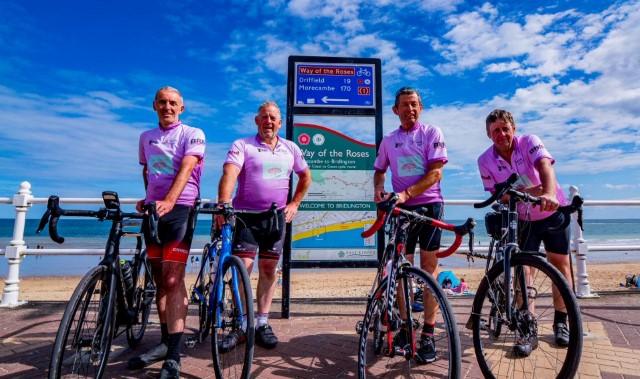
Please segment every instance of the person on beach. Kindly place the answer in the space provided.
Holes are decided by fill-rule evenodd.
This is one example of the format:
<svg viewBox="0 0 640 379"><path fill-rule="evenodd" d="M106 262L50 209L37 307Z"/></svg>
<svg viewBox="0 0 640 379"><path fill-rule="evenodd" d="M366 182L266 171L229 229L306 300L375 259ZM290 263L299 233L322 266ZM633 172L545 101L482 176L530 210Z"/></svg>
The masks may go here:
<svg viewBox="0 0 640 379"><path fill-rule="evenodd" d="M393 191L397 193L399 197L397 204L406 209L415 210L435 219L442 220L444 208L440 185L443 167L448 162L444 136L437 126L420 123L419 118L424 106L419 93L412 87L402 87L396 92L395 103L392 110L399 118L401 126L382 139L374 166L374 202L381 202L389 197L384 187L387 169L391 171ZM435 277L438 273L438 259L436 254L440 247L441 230L432 226L423 226L409 236L406 246L406 257L413 265L416 246L419 241L420 267ZM431 294L425 291L423 296L424 314L424 323L416 356L418 362L424 364L433 362L436 358L436 349L434 337L436 314L438 307ZM396 337L395 344L404 347L410 340L407 329L402 329Z"/></svg>
<svg viewBox="0 0 640 379"><path fill-rule="evenodd" d="M285 235L285 224L292 221L311 183L311 173L300 149L295 143L279 137L277 133L282 124L281 113L276 103L268 101L260 105L255 120L258 134L235 140L228 153L223 166L223 173L219 183L218 198L220 204L231 202L233 189L238 183L232 205L238 210L265 211L259 214L250 213L237 215L237 219L233 245L233 254L241 258L251 276L255 259L258 256L257 311L255 341L257 345L267 348L274 348L279 341L268 322L270 308L275 290L277 278L276 270L283 251ZM221 351L228 351L244 341L244 332L238 331L227 336L221 343ZM298 175L298 182L291 201L287 204L289 189L289 179L292 171ZM218 214L215 219L216 227L221 228L224 218ZM277 216L269 210L273 202L278 203ZM278 218L276 225L274 217Z"/></svg>
<svg viewBox="0 0 640 379"><path fill-rule="evenodd" d="M139 162L143 167L142 174L147 196L137 204L137 210L141 212L143 204L154 202L159 216L158 227L159 244L145 233L145 242L149 260L157 287L156 300L161 329L161 342L146 353L129 360L128 365L130 369L139 369L164 359L159 378L180 378L180 348L187 312L188 302L184 279L186 265L191 245L193 232L192 223L194 204L199 197L205 150L205 136L202 130L182 123L179 118L185 108L182 95L177 89L170 87L162 87L157 91L153 104L153 110L157 113L159 124L156 128L145 131L139 137Z"/></svg>
<svg viewBox="0 0 640 379"><path fill-rule="evenodd" d="M486 134L494 143L478 159L478 166L485 191L493 193L495 184L506 181L513 172L520 176L517 189L541 199L540 206L529 206L523 203L518 203L518 217L521 223L519 237L519 246L522 251L538 251L542 241L547 253L547 260L551 263L562 273L569 283L571 282L570 260L570 227L552 232L547 230L559 227L564 222L564 215L556 211L559 206L567 204L566 196L557 181L553 165L555 161L540 139L534 135L516 136L516 124L512 115L508 110L496 109L486 117ZM563 302L554 289L554 305L555 311L553 327L556 345L567 346L569 342L569 331L567 327L567 315ZM537 341L517 341L515 349L524 355L528 355L536 346ZM500 201L508 203L508 195Z"/></svg>

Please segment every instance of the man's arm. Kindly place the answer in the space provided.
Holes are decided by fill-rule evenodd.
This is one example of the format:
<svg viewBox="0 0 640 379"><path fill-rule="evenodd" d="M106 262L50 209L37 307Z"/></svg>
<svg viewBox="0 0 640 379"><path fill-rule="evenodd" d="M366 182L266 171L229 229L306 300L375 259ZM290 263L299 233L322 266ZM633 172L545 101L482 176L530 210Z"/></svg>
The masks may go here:
<svg viewBox="0 0 640 379"><path fill-rule="evenodd" d="M409 186L406 190L399 193L400 200L399 198L398 204L404 203L411 198L416 196L420 194L429 188L442 179L442 170L444 166L444 162L440 161L436 161L429 164L429 169L425 175L421 178L413 185Z"/></svg>
<svg viewBox="0 0 640 379"><path fill-rule="evenodd" d="M182 159L179 170L167 194L162 201L156 201L156 208L159 215L162 216L172 210L179 197L182 193L191 175L193 170L198 163L200 158L196 156L188 155Z"/></svg>
<svg viewBox="0 0 640 379"><path fill-rule="evenodd" d="M237 178L240 173L241 169L237 166L231 163L227 163L223 165L223 173L221 177L219 182L218 195L218 203L230 203L233 190L236 184ZM214 215L214 224L216 229L220 230L224 224L225 220L223 215Z"/></svg>
<svg viewBox="0 0 640 379"><path fill-rule="evenodd" d="M386 179L386 172L381 172L376 170L374 174L374 202L379 202L383 200L386 194L384 188L385 183Z"/></svg>
<svg viewBox="0 0 640 379"><path fill-rule="evenodd" d="M533 195L541 198L542 201L540 207L541 211L554 211L559 207L559 203L557 199L557 184L555 172L551 160L548 158L540 158L534 165L539 174L542 186L538 187L538 194L530 193Z"/></svg>
<svg viewBox="0 0 640 379"><path fill-rule="evenodd" d="M218 203L227 203L231 202L232 193L241 170L238 166L230 163L223 164L223 173L220 179L218 191Z"/></svg>
<svg viewBox="0 0 640 379"><path fill-rule="evenodd" d="M148 177L147 179L148 169L146 164L144 164L142 170L142 175L144 184L145 192L148 186ZM143 199L138 201L136 205L136 209L139 213L143 211L143 206L145 202L145 199Z"/></svg>
<svg viewBox="0 0 640 379"><path fill-rule="evenodd" d="M301 202L306 194L309 187L311 183L311 176L310 169L308 168L302 172L297 174L299 179L294 194L290 203L286 205L284 210L286 223L290 223L293 219L296 214Z"/></svg>

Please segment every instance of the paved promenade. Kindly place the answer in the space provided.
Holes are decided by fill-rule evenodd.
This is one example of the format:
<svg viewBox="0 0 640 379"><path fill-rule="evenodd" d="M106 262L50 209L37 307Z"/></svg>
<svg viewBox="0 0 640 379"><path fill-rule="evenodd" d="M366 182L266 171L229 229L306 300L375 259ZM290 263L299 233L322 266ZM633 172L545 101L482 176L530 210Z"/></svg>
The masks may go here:
<svg viewBox="0 0 640 379"><path fill-rule="evenodd" d="M293 299L290 319L280 319L278 303L271 322L281 342L275 350L266 350L256 346L252 378L355 378L356 357L358 338L353 327L362 317L365 309L365 299L344 299ZM586 337L579 374L579 378L640 379L640 291L601 294L599 299L580 300ZM46 374L54 337L65 306L64 302L32 302L15 309L0 309L0 378L44 378ZM133 372L126 369L126 361L159 341L159 329L156 315L151 315L151 324L140 347L135 351L128 349L123 335L114 342L114 349L107 371L107 377L128 378L152 378L158 375L161 363ZM466 378L480 378L474 355L469 331L463 325L470 310L472 297L458 297L451 300L458 321L463 347L463 373ZM191 349L183 348L182 366L183 370L182 378L214 378L209 346L205 344ZM192 305L189 314L187 335L195 329L196 309Z"/></svg>

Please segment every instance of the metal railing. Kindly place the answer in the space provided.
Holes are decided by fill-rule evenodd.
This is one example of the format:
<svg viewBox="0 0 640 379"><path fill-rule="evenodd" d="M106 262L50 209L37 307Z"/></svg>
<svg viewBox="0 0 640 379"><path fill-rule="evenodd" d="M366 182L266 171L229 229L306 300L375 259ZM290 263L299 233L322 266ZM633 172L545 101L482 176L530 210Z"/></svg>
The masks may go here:
<svg viewBox="0 0 640 379"><path fill-rule="evenodd" d="M0 204L9 204L14 206L16 213L13 234L9 245L4 249L0 249L0 255L3 253L8 262L8 269L0 307L15 307L26 303L19 300L19 271L21 260L25 254L34 255L104 255L104 249L66 249L62 248L46 249L36 249L28 248L24 240L24 233L27 211L34 204L46 204L49 198L36 198L32 196L30 182L21 182L18 192L11 198L0 198ZM640 245L627 245L623 246L609 245L603 245L588 247L582 232L575 219L572 222L572 236L571 249L575 256L577 277L576 295L580 298L598 297L591 290L588 279L586 260L589 251L640 251ZM640 206L640 200L623 200L607 201L585 201L584 206ZM103 200L99 198L60 198L60 204L103 204ZM444 204L471 206L481 200L446 200ZM135 204L140 199L124 198L119 200L123 204ZM477 246L473 249L480 254L488 252L488 247ZM570 198L578 194L578 187L570 186ZM120 255L130 255L134 253L132 249L122 249ZM201 248L191 249L191 254L201 254ZM209 199L202 199L202 203L213 201Z"/></svg>

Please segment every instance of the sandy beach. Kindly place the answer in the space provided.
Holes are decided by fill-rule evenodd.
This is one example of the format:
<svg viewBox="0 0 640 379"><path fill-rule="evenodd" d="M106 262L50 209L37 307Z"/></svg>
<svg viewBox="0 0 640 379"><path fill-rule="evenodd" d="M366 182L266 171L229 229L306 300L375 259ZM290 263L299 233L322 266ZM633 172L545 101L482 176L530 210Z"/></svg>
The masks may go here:
<svg viewBox="0 0 640 379"><path fill-rule="evenodd" d="M291 276L291 298L365 298L371 287L375 272L375 268L361 269L323 269L293 270ZM19 284L20 290L19 300L34 301L53 301L68 300L80 279L80 276L41 276L37 277L22 277ZM591 292L624 290L618 284L624 282L627 274L640 275L640 263L636 262L619 263L591 264L587 267ZM460 278L465 278L471 290L475 290L483 274L484 261L478 259L473 267L450 269ZM195 275L189 274L186 279L187 289L195 280ZM256 286L257 274L253 273L252 280L254 290ZM281 298L281 288L277 288L275 298ZM4 288L5 284L3 279L0 283L0 289Z"/></svg>

